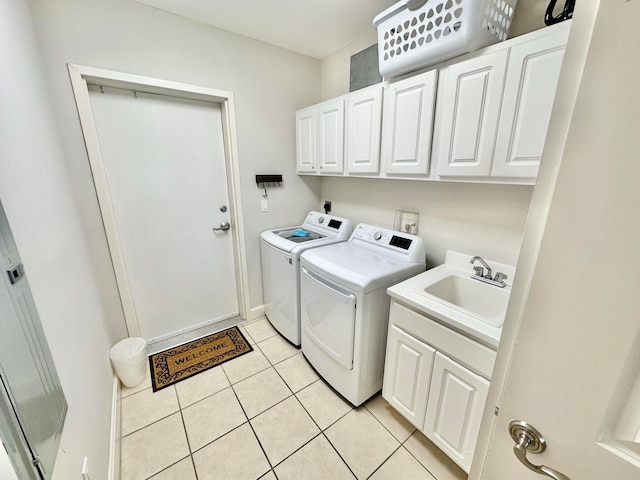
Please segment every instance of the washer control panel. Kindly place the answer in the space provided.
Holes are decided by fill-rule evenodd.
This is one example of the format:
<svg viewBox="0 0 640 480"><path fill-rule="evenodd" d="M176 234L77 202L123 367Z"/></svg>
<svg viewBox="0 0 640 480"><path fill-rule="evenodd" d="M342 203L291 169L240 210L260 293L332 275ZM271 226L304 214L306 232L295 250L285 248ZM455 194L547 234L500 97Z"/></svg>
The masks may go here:
<svg viewBox="0 0 640 480"><path fill-rule="evenodd" d="M309 229L321 232L327 236L346 238L351 234L351 222L343 218L315 211L312 211L308 213L302 226L303 229Z"/></svg>

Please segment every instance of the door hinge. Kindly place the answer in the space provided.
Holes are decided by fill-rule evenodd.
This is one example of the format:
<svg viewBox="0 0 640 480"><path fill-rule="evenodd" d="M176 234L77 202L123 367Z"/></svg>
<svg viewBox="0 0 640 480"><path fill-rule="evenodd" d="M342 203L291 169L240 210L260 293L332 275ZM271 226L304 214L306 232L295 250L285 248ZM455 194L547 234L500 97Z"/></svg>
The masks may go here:
<svg viewBox="0 0 640 480"><path fill-rule="evenodd" d="M15 267L7 271L8 276L9 280L12 285L19 281L24 275L24 269L23 264L20 264Z"/></svg>
<svg viewBox="0 0 640 480"><path fill-rule="evenodd" d="M494 410L494 415L497 416L498 416L500 407L498 406L496 406Z"/></svg>
<svg viewBox="0 0 640 480"><path fill-rule="evenodd" d="M34 466L44 480L45 477L47 472L46 472L44 467L40 459L37 455L35 455L32 462Z"/></svg>

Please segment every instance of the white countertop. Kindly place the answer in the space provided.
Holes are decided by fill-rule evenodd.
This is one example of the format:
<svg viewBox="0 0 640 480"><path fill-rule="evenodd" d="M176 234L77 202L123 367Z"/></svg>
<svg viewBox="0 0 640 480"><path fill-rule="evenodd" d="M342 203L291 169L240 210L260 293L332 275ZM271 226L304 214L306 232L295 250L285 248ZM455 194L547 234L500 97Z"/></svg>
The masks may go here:
<svg viewBox="0 0 640 480"><path fill-rule="evenodd" d="M496 350L502 333L503 312L502 318L494 319L490 322L455 305L428 294L424 291L426 286L432 285L449 276L454 275L469 277L474 273L470 260L473 256L451 251L447 251L445 263L388 288L387 293L393 298L429 316L439 322ZM515 274L515 268L510 266L485 259L494 272L501 272L507 275L505 291L510 294L512 281Z"/></svg>

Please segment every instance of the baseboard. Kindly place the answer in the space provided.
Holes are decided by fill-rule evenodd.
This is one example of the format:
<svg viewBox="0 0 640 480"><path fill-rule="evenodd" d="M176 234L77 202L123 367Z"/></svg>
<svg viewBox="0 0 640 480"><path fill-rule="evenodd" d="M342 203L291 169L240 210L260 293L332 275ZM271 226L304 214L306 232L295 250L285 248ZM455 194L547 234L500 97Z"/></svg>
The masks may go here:
<svg viewBox="0 0 640 480"><path fill-rule="evenodd" d="M114 375L113 384L111 421L109 459L109 465L108 480L120 480L120 469L121 419L121 385L118 377Z"/></svg>
<svg viewBox="0 0 640 480"><path fill-rule="evenodd" d="M264 307L265 306L261 305L253 308L248 312L246 320L251 321L264 317L265 313L264 312Z"/></svg>

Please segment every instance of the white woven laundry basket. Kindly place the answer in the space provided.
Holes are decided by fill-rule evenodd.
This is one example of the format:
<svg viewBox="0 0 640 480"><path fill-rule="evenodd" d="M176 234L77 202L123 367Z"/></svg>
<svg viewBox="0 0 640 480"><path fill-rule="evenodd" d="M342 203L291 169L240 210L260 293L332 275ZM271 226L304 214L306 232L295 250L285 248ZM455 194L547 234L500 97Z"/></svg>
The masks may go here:
<svg viewBox="0 0 640 480"><path fill-rule="evenodd" d="M394 76L437 63L474 50L505 40L510 28L517 0L402 0L375 17L373 24L377 29L378 37L379 67L381 75L388 77Z"/></svg>

